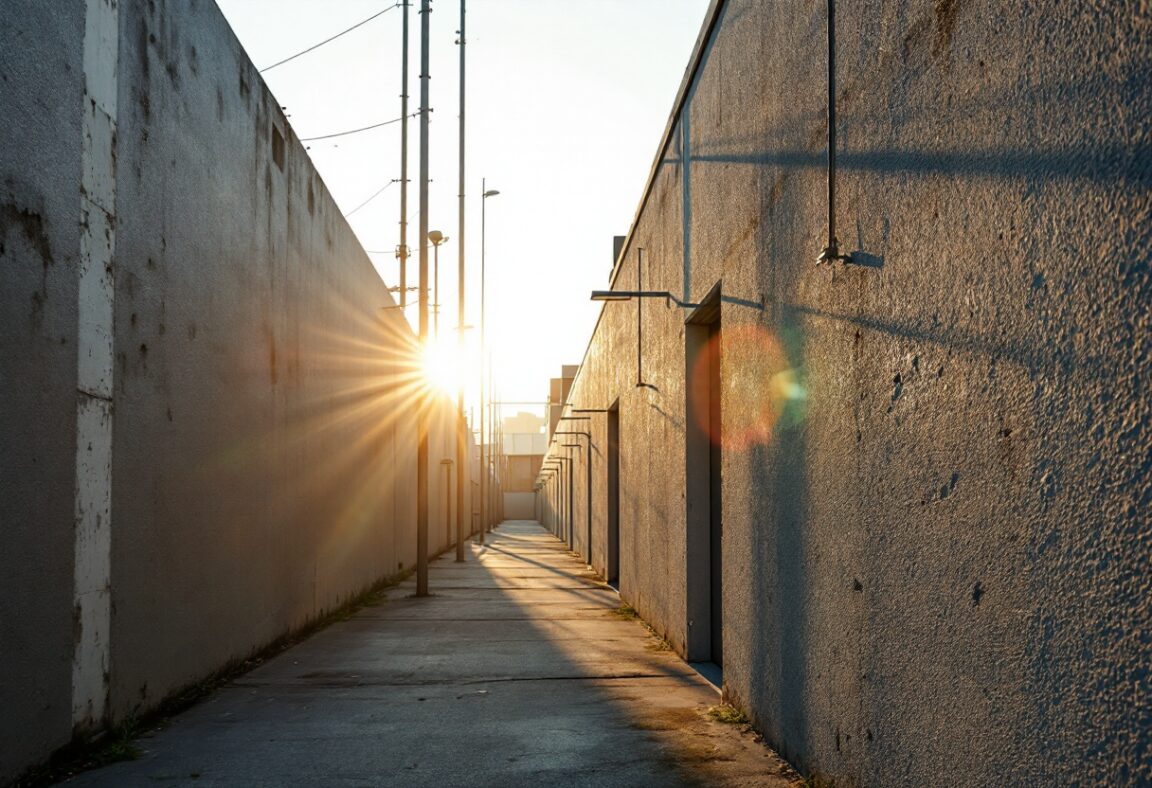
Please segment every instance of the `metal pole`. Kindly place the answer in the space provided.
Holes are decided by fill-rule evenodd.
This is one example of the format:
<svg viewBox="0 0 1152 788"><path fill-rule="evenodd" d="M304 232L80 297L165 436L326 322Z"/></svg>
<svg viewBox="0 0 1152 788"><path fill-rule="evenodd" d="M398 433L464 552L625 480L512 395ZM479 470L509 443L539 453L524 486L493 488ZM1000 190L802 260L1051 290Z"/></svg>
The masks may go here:
<svg viewBox="0 0 1152 788"><path fill-rule="evenodd" d="M420 185L419 203L420 207L419 232L420 244L419 267L419 339L421 352L428 344L428 260L426 240L428 233L429 123L429 72L430 0L421 0L420 149L419 155ZM418 402L418 412L417 525L417 597L428 596L428 454L429 410L426 402Z"/></svg>
<svg viewBox="0 0 1152 788"><path fill-rule="evenodd" d="M828 237L826 246L817 258L817 262L851 262L851 255L840 253L836 230L836 152L837 148L836 119L836 77L835 54L836 47L835 30L835 0L827 0L827 41L828 45L827 58L828 95L827 100L828 142L827 165Z"/></svg>
<svg viewBox="0 0 1152 788"><path fill-rule="evenodd" d="M433 302L432 306L433 326L433 335L438 341L439 333L438 325L440 308L439 291L438 260L438 250L440 243L438 242L433 244Z"/></svg>
<svg viewBox="0 0 1152 788"><path fill-rule="evenodd" d="M587 538L588 562L591 566L592 522L592 436L590 432L574 430L570 431L558 431L554 435L568 435L584 437L588 442L586 462L586 520ZM561 417L567 419L573 417Z"/></svg>
<svg viewBox="0 0 1152 788"><path fill-rule="evenodd" d="M486 231L486 178L482 178L482 242L480 299L481 303L480 334L480 430L479 434L480 448L480 488L478 542L484 544L486 528L486 499L487 471L485 437L485 373L484 366L486 325L485 324L485 294L486 249L485 245Z"/></svg>
<svg viewBox="0 0 1152 788"><path fill-rule="evenodd" d="M490 438L487 458L488 462L486 470L488 477L488 493L485 512L485 528L486 532L491 530L493 501L495 493L494 461L495 441L495 426L493 418L493 394L491 368L492 359L490 351L486 357L487 365L487 378L486 383L488 395L487 408L488 429Z"/></svg>
<svg viewBox="0 0 1152 788"><path fill-rule="evenodd" d="M458 42L460 49L459 104L458 243L458 362L462 367L465 354L464 330L465 320L465 104L465 0L460 0L460 27L458 33ZM464 388L463 377L461 373L457 396L458 424L457 449L457 523L456 562L464 562L464 488L467 471L466 462L466 425L464 419Z"/></svg>
<svg viewBox="0 0 1152 788"><path fill-rule="evenodd" d="M491 481L488 485L488 530L494 530L497 523L497 495L500 491L500 479L497 475L497 458L499 450L497 443L497 408L493 402L495 398L492 383L492 353L491 349L488 353L488 432L492 433L492 444L488 449L488 462L491 466L492 471Z"/></svg>
<svg viewBox="0 0 1152 788"><path fill-rule="evenodd" d="M569 457L568 468L568 517L567 540L570 552L574 546L574 490L573 467L573 462L571 457Z"/></svg>
<svg viewBox="0 0 1152 788"><path fill-rule="evenodd" d="M445 466L446 474L445 503L446 545L452 543L452 479L452 466L455 462L451 459L446 458L441 460L441 465Z"/></svg>
<svg viewBox="0 0 1152 788"><path fill-rule="evenodd" d="M399 302L402 316L407 297L407 265L408 249L406 241L407 237L407 193L408 179L407 175L408 157L408 100L409 22L409 0L402 0L402 70L401 119L400 216L400 241L396 256L400 259L399 282Z"/></svg>
<svg viewBox="0 0 1152 788"><path fill-rule="evenodd" d="M586 545L587 551L588 565L592 566L592 448L591 439L589 436L588 445L588 453L586 459L586 495L587 517L587 540Z"/></svg>
<svg viewBox="0 0 1152 788"><path fill-rule="evenodd" d="M643 298L637 298L637 369L637 386L643 386L642 361L642 310ZM642 291L642 248L637 248L637 290Z"/></svg>
<svg viewBox="0 0 1152 788"><path fill-rule="evenodd" d="M828 206L828 248L834 254L838 254L838 240L836 236L835 190L836 144L836 87L835 78L836 74L835 63L835 0L827 0L828 18L828 53L827 57L828 79L828 173L827 184Z"/></svg>

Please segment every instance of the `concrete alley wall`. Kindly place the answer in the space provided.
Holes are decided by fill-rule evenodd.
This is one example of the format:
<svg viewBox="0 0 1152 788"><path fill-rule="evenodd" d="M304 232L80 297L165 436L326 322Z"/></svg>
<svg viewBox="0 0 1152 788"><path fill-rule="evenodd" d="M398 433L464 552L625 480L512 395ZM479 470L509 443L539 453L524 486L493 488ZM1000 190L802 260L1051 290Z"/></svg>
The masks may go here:
<svg viewBox="0 0 1152 788"><path fill-rule="evenodd" d="M0 523L2 527L0 618L0 784L74 737L152 708L171 693L259 649L415 562L416 413L430 407L430 548L448 547L442 458L456 458L453 403L423 388L410 331L266 87L213 2L89 1L70 3L5 2L0 7L0 370L5 388L0 428Z"/></svg>
<svg viewBox="0 0 1152 788"><path fill-rule="evenodd" d="M622 595L683 654L688 653L707 589L691 568L707 562L707 541L688 544L708 497L694 473L708 462L708 421L685 404L703 395L689 359L701 328L685 320L719 321L723 678L726 694L788 759L841 785L1142 784L1152 779L1148 670L1152 495L1149 372L1152 235L1152 19L1147 8L1123 4L1089 7L1051 0L1025 7L999 2L838 2L840 240L852 264L815 264L826 239L826 4L715 2L611 284L617 289L667 290L697 310L650 298L642 302L644 387L637 387L637 301L605 304L568 402L578 408L619 408L619 582ZM608 415L594 413L592 564L608 572ZM577 548L585 555L583 466L573 473ZM554 482L540 503L546 522L556 522Z"/></svg>

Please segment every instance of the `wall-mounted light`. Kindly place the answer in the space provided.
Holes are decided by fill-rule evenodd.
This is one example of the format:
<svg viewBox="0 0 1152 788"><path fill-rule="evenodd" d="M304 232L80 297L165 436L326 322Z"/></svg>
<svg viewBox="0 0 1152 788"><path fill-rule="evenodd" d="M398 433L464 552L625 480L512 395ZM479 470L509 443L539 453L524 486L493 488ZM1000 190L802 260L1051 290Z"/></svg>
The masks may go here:
<svg viewBox="0 0 1152 788"><path fill-rule="evenodd" d="M645 298L660 298L675 303L678 307L693 308L698 305L682 301L668 291L613 290L597 290L591 292L591 301L626 301Z"/></svg>

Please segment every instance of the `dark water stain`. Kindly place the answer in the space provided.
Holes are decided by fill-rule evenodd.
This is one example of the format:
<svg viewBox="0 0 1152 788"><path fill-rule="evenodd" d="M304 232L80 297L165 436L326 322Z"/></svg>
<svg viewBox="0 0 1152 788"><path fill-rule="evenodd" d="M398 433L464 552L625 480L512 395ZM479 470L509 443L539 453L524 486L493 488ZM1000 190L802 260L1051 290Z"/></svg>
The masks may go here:
<svg viewBox="0 0 1152 788"><path fill-rule="evenodd" d="M15 230L23 236L28 244L41 258L42 266L46 269L55 263L50 241L41 215L34 211L19 207L11 203L6 203L0 207L0 245L6 248L10 230Z"/></svg>
<svg viewBox="0 0 1152 788"><path fill-rule="evenodd" d="M957 0L936 0L935 5L936 29L936 36L933 48L933 55L938 57L950 53L955 25Z"/></svg>

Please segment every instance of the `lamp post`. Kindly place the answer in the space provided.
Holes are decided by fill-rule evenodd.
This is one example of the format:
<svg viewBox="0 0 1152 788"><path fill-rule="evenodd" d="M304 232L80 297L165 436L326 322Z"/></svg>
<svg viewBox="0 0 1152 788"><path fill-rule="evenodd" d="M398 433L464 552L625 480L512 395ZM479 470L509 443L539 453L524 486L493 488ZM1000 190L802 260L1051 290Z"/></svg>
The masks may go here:
<svg viewBox="0 0 1152 788"><path fill-rule="evenodd" d="M487 522L486 494L488 490L487 467L485 447L485 376L484 363L486 326L485 311L486 235L486 202L489 197L499 195L499 190L486 190L486 178L482 178L482 236L480 350L481 365L480 374L480 492L480 514L481 520L478 530L478 542L483 545Z"/></svg>
<svg viewBox="0 0 1152 788"><path fill-rule="evenodd" d="M434 251L433 300L432 308L434 325L433 330L434 337L438 340L439 335L438 322L440 307L438 281L439 283L438 270L438 246L449 239L439 230L433 230L428 232L428 239L432 242Z"/></svg>

